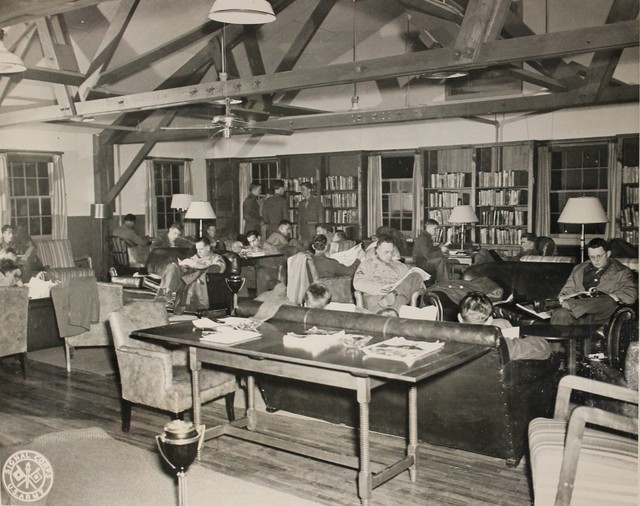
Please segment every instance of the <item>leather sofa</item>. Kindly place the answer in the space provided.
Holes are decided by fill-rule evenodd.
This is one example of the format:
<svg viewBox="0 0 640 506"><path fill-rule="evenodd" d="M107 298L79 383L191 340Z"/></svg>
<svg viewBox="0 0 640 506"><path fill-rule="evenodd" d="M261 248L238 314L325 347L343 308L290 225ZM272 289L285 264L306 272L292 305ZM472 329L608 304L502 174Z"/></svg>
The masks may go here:
<svg viewBox="0 0 640 506"><path fill-rule="evenodd" d="M559 377L559 358L554 354L543 360L512 360L505 341L498 328L443 322L422 321L391 317L288 306L281 306L270 321L304 321L306 326L332 327L362 333L381 333L389 337L404 336L408 338L428 336L442 340L475 343L486 346L487 353L469 362L418 383L418 438L422 441L506 459L508 465L517 465L524 452L528 424L534 417L551 415ZM350 392L337 388L321 386L263 375L258 380L268 411L283 410L332 422L357 426L358 413ZM392 383L373 390L370 408L370 426L372 430L395 435L405 435L407 426L407 403L406 388ZM240 316L252 316L260 306L259 302L241 299L238 310Z"/></svg>
<svg viewBox="0 0 640 506"><path fill-rule="evenodd" d="M224 258L226 266L225 273L209 272L206 275L207 292L209 300L209 310L224 310L231 311L233 304L233 294L229 289L225 281L227 277L241 274L241 265L239 255L231 251L221 250L214 251ZM133 279L133 273L143 276L149 274L162 275L167 265L178 260L192 256L196 251L192 248L156 248L151 251L147 260L145 268L140 269L129 267L114 267L110 268L111 276L111 281L124 284ZM138 278L141 285L144 278Z"/></svg>

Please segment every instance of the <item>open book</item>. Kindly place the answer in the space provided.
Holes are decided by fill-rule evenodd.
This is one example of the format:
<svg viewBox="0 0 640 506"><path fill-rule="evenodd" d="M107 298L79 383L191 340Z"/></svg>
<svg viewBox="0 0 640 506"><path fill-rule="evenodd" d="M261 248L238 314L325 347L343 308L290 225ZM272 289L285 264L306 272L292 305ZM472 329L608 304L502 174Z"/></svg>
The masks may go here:
<svg viewBox="0 0 640 506"><path fill-rule="evenodd" d="M538 312L534 310L533 304L524 304L516 303L516 306L530 313L543 319L549 319L551 318L551 314L545 311L542 312Z"/></svg>
<svg viewBox="0 0 640 506"><path fill-rule="evenodd" d="M589 298L596 297L605 294L596 287L592 287L587 290L581 291L571 294L562 296L563 299L580 298Z"/></svg>
<svg viewBox="0 0 640 506"><path fill-rule="evenodd" d="M395 337L369 346L365 346L362 350L367 357L386 359L401 361L410 366L416 361L438 351L444 347L444 342L437 341L435 342L430 342L409 340L403 337Z"/></svg>
<svg viewBox="0 0 640 506"><path fill-rule="evenodd" d="M418 267L411 267L408 272L393 285L389 291L393 291L409 276L413 274L419 274L423 281L429 280L431 276L427 272L422 269Z"/></svg>

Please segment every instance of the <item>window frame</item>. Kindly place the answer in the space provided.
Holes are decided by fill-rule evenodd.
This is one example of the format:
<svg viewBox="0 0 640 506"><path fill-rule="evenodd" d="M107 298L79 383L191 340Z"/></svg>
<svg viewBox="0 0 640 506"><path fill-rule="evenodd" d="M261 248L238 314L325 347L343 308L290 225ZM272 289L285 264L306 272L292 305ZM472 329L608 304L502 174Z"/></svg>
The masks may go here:
<svg viewBox="0 0 640 506"><path fill-rule="evenodd" d="M170 207L172 196L176 193L184 193L184 179L187 159L153 158L151 160L153 164L153 176L154 192L156 203L156 218L158 231L168 230L171 224L175 222L182 222L182 217L180 211ZM171 184L171 193L165 193L165 181L164 174L160 174L160 178L158 178L158 171L162 171L165 166L171 167L175 165L178 173L175 179L173 172L168 180ZM177 181L177 188L172 184ZM163 192L158 192L159 187ZM172 173L174 168L171 168Z"/></svg>
<svg viewBox="0 0 640 506"><path fill-rule="evenodd" d="M414 168L414 153L402 152L401 153L381 154L382 173L390 169L385 167L385 160L401 158L406 158L411 174L409 177L386 177L382 176L381 181L382 188L381 189L382 225L394 228L398 230L407 238L413 237L414 225L415 215L414 217L413 186L414 176L413 172ZM391 208L391 204L393 196L401 196L402 201L409 201L403 203L401 207L399 216L392 216ZM402 225L409 221L409 226L407 229ZM389 191L385 192L385 186L389 184ZM399 187L404 185L408 187L405 189Z"/></svg>

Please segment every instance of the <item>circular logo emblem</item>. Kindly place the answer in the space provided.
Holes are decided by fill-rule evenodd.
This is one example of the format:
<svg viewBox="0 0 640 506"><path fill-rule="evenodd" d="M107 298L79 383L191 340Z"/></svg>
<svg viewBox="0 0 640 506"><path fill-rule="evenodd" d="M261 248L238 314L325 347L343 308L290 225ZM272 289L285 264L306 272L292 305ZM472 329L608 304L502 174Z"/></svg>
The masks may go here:
<svg viewBox="0 0 640 506"><path fill-rule="evenodd" d="M49 461L45 456L38 452L30 450L24 450L13 453L7 460L2 469L2 483L5 489L13 498L26 503L35 502L45 497L51 490L53 483L53 469Z"/></svg>

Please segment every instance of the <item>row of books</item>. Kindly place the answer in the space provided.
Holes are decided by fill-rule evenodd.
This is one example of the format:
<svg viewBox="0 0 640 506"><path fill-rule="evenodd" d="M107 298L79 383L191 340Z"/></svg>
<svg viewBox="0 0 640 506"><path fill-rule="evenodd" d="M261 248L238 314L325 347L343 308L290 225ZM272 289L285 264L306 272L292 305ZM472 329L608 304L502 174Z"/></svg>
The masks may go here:
<svg viewBox="0 0 640 506"><path fill-rule="evenodd" d="M479 228L480 236L480 243L485 244L512 245L519 245L521 241L523 233L526 233L526 230L518 229L509 229L487 228Z"/></svg>
<svg viewBox="0 0 640 506"><path fill-rule="evenodd" d="M622 238L630 243L638 245L638 233L637 229L632 231L623 231L622 234Z"/></svg>
<svg viewBox="0 0 640 506"><path fill-rule="evenodd" d="M288 196L288 206L291 207L297 207L303 198L301 194L294 194Z"/></svg>
<svg viewBox="0 0 640 506"><path fill-rule="evenodd" d="M358 223L359 221L358 213L357 209L341 210L333 210L325 209L325 223Z"/></svg>
<svg viewBox="0 0 640 506"><path fill-rule="evenodd" d="M438 221L438 223L443 224L448 223L449 218L451 213L451 209L437 209L435 210L430 210L428 213L428 218Z"/></svg>
<svg viewBox="0 0 640 506"><path fill-rule="evenodd" d="M479 221L481 225L498 226L523 226L527 224L528 216L527 211L518 211L503 209L496 209L492 210L483 210L478 213Z"/></svg>
<svg viewBox="0 0 640 506"><path fill-rule="evenodd" d="M357 207L357 193L337 193L335 194L322 195L320 198L323 206L328 207Z"/></svg>
<svg viewBox="0 0 640 506"><path fill-rule="evenodd" d="M631 227L635 226L636 227L640 224L639 219L639 213L638 209L634 209L629 207L626 207L622 209L620 217L620 223L622 227Z"/></svg>
<svg viewBox="0 0 640 506"><path fill-rule="evenodd" d="M638 183L640 180L640 174L639 167L624 166L622 170L622 183Z"/></svg>
<svg viewBox="0 0 640 506"><path fill-rule="evenodd" d="M486 205L492 206L513 205L527 205L527 190L517 190L509 189L511 190L504 189L506 190L482 190L478 192L478 200L477 205L481 206Z"/></svg>
<svg viewBox="0 0 640 506"><path fill-rule="evenodd" d="M468 194L456 192L436 192L428 194L428 203L430 207L453 207L463 202L468 205L469 196Z"/></svg>
<svg viewBox="0 0 640 506"><path fill-rule="evenodd" d="M527 186L528 182L528 172L525 170L510 170L506 170L491 172L478 172L477 177L477 183L479 187L506 186Z"/></svg>
<svg viewBox="0 0 640 506"><path fill-rule="evenodd" d="M471 174L467 172L446 172L444 173L436 173L430 175L430 184L432 188L462 188L471 186Z"/></svg>
<svg viewBox="0 0 640 506"><path fill-rule="evenodd" d="M637 187L628 186L623 188L624 190L624 204L639 204L639 188Z"/></svg>
<svg viewBox="0 0 640 506"><path fill-rule="evenodd" d="M287 191L292 191L299 192L301 187L301 183L308 182L315 186L317 180L313 177L297 177L299 178L284 179L285 189Z"/></svg>
<svg viewBox="0 0 640 506"><path fill-rule="evenodd" d="M357 184L358 179L354 176L327 176L325 179L325 189L330 190L350 190L357 189Z"/></svg>

